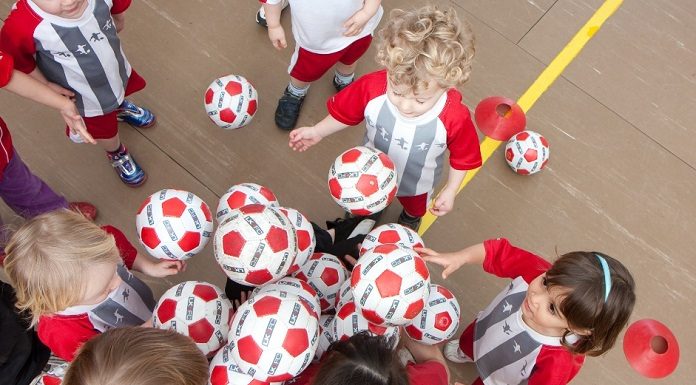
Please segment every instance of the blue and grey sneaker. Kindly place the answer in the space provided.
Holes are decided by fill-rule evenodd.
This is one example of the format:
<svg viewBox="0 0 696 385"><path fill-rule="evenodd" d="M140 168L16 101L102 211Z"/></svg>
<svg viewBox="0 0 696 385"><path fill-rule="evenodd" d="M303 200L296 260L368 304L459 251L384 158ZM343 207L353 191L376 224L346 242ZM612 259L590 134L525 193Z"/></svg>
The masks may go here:
<svg viewBox="0 0 696 385"><path fill-rule="evenodd" d="M137 187L143 184L147 179L147 175L141 167L137 163L127 150L114 154L107 154L108 157L120 178L124 183L130 187Z"/></svg>
<svg viewBox="0 0 696 385"><path fill-rule="evenodd" d="M123 121L135 127L146 128L153 126L156 121L155 115L149 110L138 106L127 99L124 100L119 107L117 117L119 121Z"/></svg>

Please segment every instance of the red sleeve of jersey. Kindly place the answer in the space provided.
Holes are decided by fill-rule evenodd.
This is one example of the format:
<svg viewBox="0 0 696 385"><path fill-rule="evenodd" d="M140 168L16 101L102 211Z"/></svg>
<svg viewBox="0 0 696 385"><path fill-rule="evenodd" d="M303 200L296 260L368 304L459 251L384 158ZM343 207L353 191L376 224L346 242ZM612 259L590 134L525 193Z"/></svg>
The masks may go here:
<svg viewBox="0 0 696 385"><path fill-rule="evenodd" d="M406 366L407 376L408 376L410 385L448 385L448 377L446 369L442 363L437 361L427 361L420 364L410 363Z"/></svg>
<svg viewBox="0 0 696 385"><path fill-rule="evenodd" d="M114 0L113 3L111 10L111 14L113 15L120 14L124 12L128 9L131 4L132 0Z"/></svg>
<svg viewBox="0 0 696 385"><path fill-rule="evenodd" d="M386 93L386 70L381 70L363 76L346 88L328 99L327 104L327 108L330 115L341 123L351 126L357 125L364 120L365 109L369 101L378 96Z"/></svg>
<svg viewBox="0 0 696 385"><path fill-rule="evenodd" d="M35 55L35 45L33 37L34 30L42 20L30 9L25 0L19 0L8 16L0 32L0 50L13 57L15 68L27 74L32 72L36 66L34 55Z"/></svg>
<svg viewBox="0 0 696 385"><path fill-rule="evenodd" d="M0 51L0 87L3 87L8 84L11 78L14 69L13 64L14 62L11 56Z"/></svg>
<svg viewBox="0 0 696 385"><path fill-rule="evenodd" d="M477 168L482 165L482 159L480 151L480 146L476 130L471 119L470 112L467 106L463 104L461 94L455 89L451 89L447 91L447 104L439 116L444 125L447 132L447 144L450 155L449 161L452 168L459 170L469 170Z"/></svg>
<svg viewBox="0 0 696 385"><path fill-rule="evenodd" d="M112 226L108 225L102 227L103 230L110 234L114 236L115 241L121 257L125 264L128 269L132 269L133 262L134 262L137 255L137 250L120 230Z"/></svg>
<svg viewBox="0 0 696 385"><path fill-rule="evenodd" d="M37 333L40 340L57 356L66 361L72 361L79 347L86 341L99 334L93 327L87 315L68 316L41 317L37 327Z"/></svg>
<svg viewBox="0 0 696 385"><path fill-rule="evenodd" d="M486 255L483 264L483 268L487 272L503 278L511 278L522 277L528 283L541 274L548 270L552 266L549 262L532 253L514 246L505 238L500 238L485 241L484 246L486 251Z"/></svg>
<svg viewBox="0 0 696 385"><path fill-rule="evenodd" d="M537 358L536 362L528 379L528 385L563 385L567 384L576 376L584 362L584 355L574 355L562 347L555 347L543 346Z"/></svg>

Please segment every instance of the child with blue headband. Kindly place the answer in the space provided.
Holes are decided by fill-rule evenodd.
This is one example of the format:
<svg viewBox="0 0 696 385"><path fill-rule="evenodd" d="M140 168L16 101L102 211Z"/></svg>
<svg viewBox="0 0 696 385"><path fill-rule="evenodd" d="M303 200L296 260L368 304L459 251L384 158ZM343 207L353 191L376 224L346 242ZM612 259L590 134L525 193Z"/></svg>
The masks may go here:
<svg viewBox="0 0 696 385"><path fill-rule="evenodd" d="M473 385L525 384L532 385L565 385L573 379L584 362L585 355L596 356L603 354L613 346L620 332L626 325L635 303L635 284L630 272L617 260L599 252L570 252L559 257L553 264L532 253L511 245L508 240L500 238L491 240L451 253L438 253L429 249L417 249L425 260L445 267L441 276L445 278L464 264L482 264L485 271L500 277L513 280L465 330L459 340L450 341L445 347L445 356L451 361L460 363L475 362L479 375Z"/></svg>

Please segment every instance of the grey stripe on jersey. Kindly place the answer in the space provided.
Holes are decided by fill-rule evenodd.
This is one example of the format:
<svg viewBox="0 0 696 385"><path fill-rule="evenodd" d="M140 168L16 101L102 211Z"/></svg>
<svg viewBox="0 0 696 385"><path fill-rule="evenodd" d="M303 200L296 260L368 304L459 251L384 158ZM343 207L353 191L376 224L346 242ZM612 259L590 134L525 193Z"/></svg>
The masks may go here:
<svg viewBox="0 0 696 385"><path fill-rule="evenodd" d="M373 141L376 148L388 154L393 135L394 129L396 125L396 120L394 116L385 102L381 107L378 115L377 122L367 122L374 125L376 131ZM399 180L401 179L399 175Z"/></svg>
<svg viewBox="0 0 696 385"><path fill-rule="evenodd" d="M413 138L413 141L406 164L410 166L405 168L400 180L398 194L400 196L413 196L417 195L417 188L421 179L427 156L435 139L437 128L437 118L436 118L424 124L416 126Z"/></svg>
<svg viewBox="0 0 696 385"><path fill-rule="evenodd" d="M109 298L109 299L90 312L104 322L103 327L107 330L113 327L136 326L142 325L146 320L139 317L132 313L122 305ZM96 327L99 325L93 325Z"/></svg>
<svg viewBox="0 0 696 385"><path fill-rule="evenodd" d="M541 348L541 343L537 342L527 332L521 332L498 346L476 360L476 365L481 379L486 383L486 379L495 372L503 368L507 371L514 370L519 370L518 376L520 381L528 377L532 368L529 363L534 361L536 354L528 359L525 358L536 351ZM513 367L508 366L521 360L523 360Z"/></svg>
<svg viewBox="0 0 696 385"><path fill-rule="evenodd" d="M476 324L474 339L476 341L483 337L487 330L493 326L509 317L519 309L526 296L526 291L510 294L502 299L499 304L499 308L493 311L485 317L481 319L477 319ZM509 335L510 332L509 325L505 324L504 323L502 333Z"/></svg>
<svg viewBox="0 0 696 385"><path fill-rule="evenodd" d="M125 89L129 78L128 71L126 67L126 62L122 53L120 40L117 36L111 15L109 6L102 0L97 0L95 4L94 16L100 28L105 36L113 51L118 62L119 73L123 83L123 88Z"/></svg>
<svg viewBox="0 0 696 385"><path fill-rule="evenodd" d="M147 307L151 311L153 310L156 304L152 291L146 284L136 277L123 265L118 265L117 271L121 279L136 291L142 301Z"/></svg>
<svg viewBox="0 0 696 385"><path fill-rule="evenodd" d="M54 59L49 50L43 47L43 46L39 40L35 40L36 50L36 60L37 66L43 75L52 82L57 84L67 89L71 89L66 76L62 65ZM84 103L82 95L79 93L75 93L75 103L78 110L81 115L84 115ZM72 54L68 52L56 52L55 55L71 56Z"/></svg>

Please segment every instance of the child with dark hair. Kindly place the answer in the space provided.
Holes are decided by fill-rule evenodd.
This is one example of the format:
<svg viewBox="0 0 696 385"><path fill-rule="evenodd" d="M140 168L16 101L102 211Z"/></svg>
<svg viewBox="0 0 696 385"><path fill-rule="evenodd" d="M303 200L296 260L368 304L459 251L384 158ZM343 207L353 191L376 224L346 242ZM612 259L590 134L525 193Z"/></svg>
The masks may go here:
<svg viewBox="0 0 696 385"><path fill-rule="evenodd" d="M552 264L536 255L511 245L508 240L500 238L484 242L453 253L441 254L429 249L417 249L426 261L444 266L443 279L465 264L482 264L485 271L500 277L514 279L465 330L459 340L450 341L444 349L446 357L454 363L475 362L480 376L473 385L525 384L564 385L571 381L584 363L585 355L598 356L612 348L630 316L635 303L635 285L631 274L621 262L603 253L577 251L564 254Z"/></svg>
<svg viewBox="0 0 696 385"><path fill-rule="evenodd" d="M320 362L311 365L295 379L286 382L286 385L357 385L447 385L449 380L449 373L442 354L437 346L428 346L420 344L407 337L403 338L405 348L409 350L415 361L409 363L405 366L401 363L397 351L393 349L394 341L383 336L374 336L365 332L355 335L347 340L334 342L329 348Z"/></svg>

